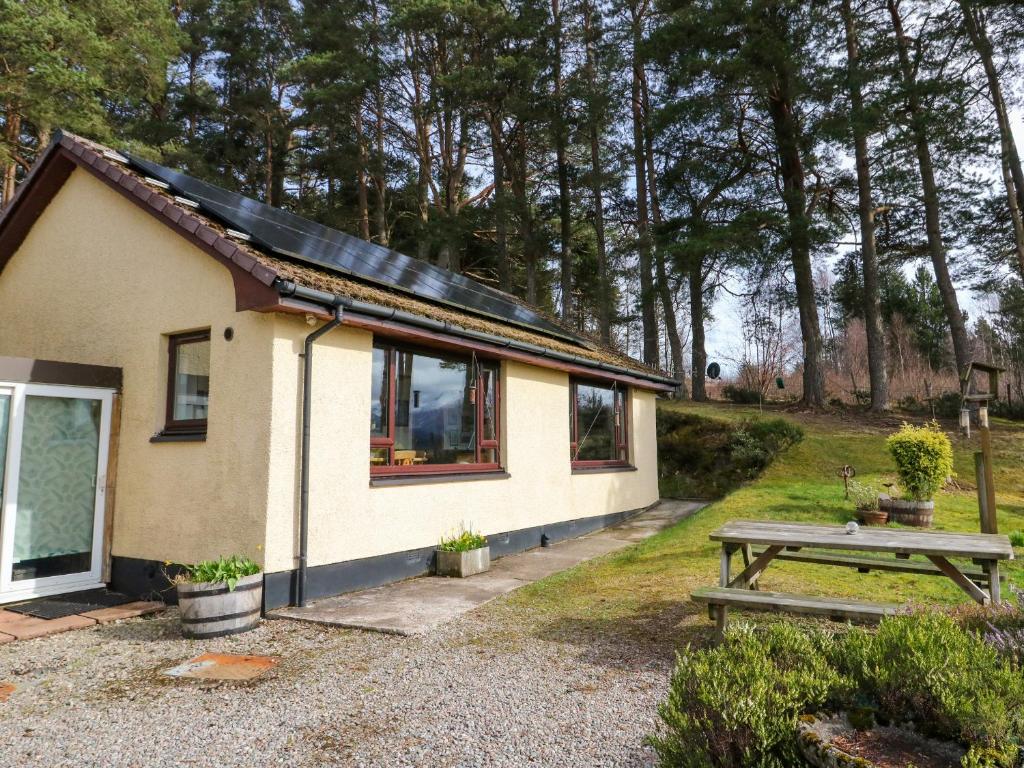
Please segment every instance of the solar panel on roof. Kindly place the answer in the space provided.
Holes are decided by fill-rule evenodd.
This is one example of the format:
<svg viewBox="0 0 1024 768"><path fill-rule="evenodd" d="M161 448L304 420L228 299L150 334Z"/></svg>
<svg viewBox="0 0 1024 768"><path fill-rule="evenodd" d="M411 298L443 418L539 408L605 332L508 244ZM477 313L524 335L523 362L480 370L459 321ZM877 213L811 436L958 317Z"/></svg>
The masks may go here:
<svg viewBox="0 0 1024 768"><path fill-rule="evenodd" d="M148 161L132 156L129 163L143 173L169 185L173 193L195 201L201 210L224 225L249 235L254 245L270 252L398 290L420 298L451 306L589 346L586 341L498 291L468 278L398 252L366 241Z"/></svg>

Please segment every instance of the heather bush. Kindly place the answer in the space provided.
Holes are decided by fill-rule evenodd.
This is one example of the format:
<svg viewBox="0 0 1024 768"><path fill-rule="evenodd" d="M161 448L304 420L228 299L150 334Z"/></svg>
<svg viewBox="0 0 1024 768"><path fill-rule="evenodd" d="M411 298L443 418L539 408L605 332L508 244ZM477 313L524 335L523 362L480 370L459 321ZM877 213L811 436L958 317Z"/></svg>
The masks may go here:
<svg viewBox="0 0 1024 768"><path fill-rule="evenodd" d="M960 742L968 751L961 768L1014 768L1024 736L1024 681L1018 661L987 634L994 631L1023 633L1020 610L998 609L983 616L975 612L923 613L884 619L877 629L852 629L840 634L806 633L786 623L758 631L748 626L734 626L719 647L703 650L688 649L679 655L666 701L658 708L663 727L649 739L663 768L777 768L803 764L796 752L795 730L800 715L838 709L879 721L909 724L929 737Z"/></svg>
<svg viewBox="0 0 1024 768"><path fill-rule="evenodd" d="M648 742L655 748L661 766L676 768L716 768L723 766L750 768L785 768L803 763L796 746L796 730L799 714L822 706L840 680L819 650L823 637L805 634L789 625L777 625L761 631L737 624L727 632L724 642L714 649L694 650L688 648L678 656L667 699L658 709L664 728Z"/></svg>
<svg viewBox="0 0 1024 768"><path fill-rule="evenodd" d="M831 661L837 671L851 681L858 700L871 700L887 720L913 723L920 732L937 738L955 740L979 753L1003 755L1006 760L990 764L1010 768L1024 730L1024 679L1013 665L977 634L962 628L949 615L930 613L884 619L876 631L855 628L831 649Z"/></svg>

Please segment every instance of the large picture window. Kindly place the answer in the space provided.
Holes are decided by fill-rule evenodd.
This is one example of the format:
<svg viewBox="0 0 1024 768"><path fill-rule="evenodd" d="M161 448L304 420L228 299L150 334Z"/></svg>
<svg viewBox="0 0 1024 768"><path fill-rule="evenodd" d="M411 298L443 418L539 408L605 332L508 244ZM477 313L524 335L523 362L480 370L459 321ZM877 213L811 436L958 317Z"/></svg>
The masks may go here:
<svg viewBox="0 0 1024 768"><path fill-rule="evenodd" d="M421 474L500 470L498 365L494 362L424 350L378 345L373 348L370 425L370 466L372 474Z"/></svg>
<svg viewBox="0 0 1024 768"><path fill-rule="evenodd" d="M626 391L617 384L608 385L572 380L570 404L571 449L570 454L573 467L628 466L628 457Z"/></svg>

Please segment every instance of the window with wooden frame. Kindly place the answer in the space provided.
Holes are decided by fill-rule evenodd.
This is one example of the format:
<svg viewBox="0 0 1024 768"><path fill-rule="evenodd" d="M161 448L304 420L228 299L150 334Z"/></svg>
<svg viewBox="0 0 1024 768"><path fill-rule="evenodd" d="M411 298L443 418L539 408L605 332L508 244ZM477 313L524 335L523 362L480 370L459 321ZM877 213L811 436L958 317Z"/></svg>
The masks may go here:
<svg viewBox="0 0 1024 768"><path fill-rule="evenodd" d="M179 334L169 336L168 349L169 353L165 427L162 433L181 435L201 435L207 432L210 372L210 331L206 330Z"/></svg>
<svg viewBox="0 0 1024 768"><path fill-rule="evenodd" d="M437 474L494 471L501 470L499 451L499 422L500 400L498 363L465 356L380 343L373 347L370 428L370 475Z"/></svg>
<svg viewBox="0 0 1024 768"><path fill-rule="evenodd" d="M573 468L629 467L628 445L627 391L617 383L609 384L572 380L570 384L570 422L571 438L570 455Z"/></svg>

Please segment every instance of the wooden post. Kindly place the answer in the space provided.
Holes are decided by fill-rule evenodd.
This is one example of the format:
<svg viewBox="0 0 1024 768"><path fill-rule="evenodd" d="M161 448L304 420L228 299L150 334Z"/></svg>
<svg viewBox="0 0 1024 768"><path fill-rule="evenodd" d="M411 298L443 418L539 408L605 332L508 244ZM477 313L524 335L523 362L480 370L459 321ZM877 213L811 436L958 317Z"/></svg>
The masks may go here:
<svg viewBox="0 0 1024 768"><path fill-rule="evenodd" d="M992 517L991 511L988 506L988 497L984 457L981 452L976 452L974 456L977 493L980 516L980 528L982 533L993 533L996 531L990 530L991 526L990 521Z"/></svg>
<svg viewBox="0 0 1024 768"><path fill-rule="evenodd" d="M982 509L982 533L998 534L993 466L993 457L991 437L987 416L987 408L979 410L979 415L983 414L979 431L981 440L982 472L984 479L985 505ZM982 487L979 483L979 495Z"/></svg>
<svg viewBox="0 0 1024 768"><path fill-rule="evenodd" d="M729 544L723 543L720 560L720 587L726 587L730 584L731 552Z"/></svg>

